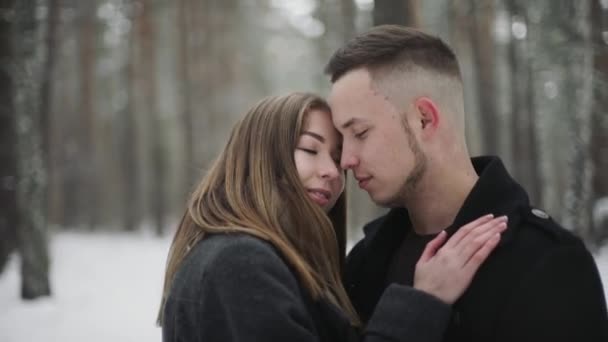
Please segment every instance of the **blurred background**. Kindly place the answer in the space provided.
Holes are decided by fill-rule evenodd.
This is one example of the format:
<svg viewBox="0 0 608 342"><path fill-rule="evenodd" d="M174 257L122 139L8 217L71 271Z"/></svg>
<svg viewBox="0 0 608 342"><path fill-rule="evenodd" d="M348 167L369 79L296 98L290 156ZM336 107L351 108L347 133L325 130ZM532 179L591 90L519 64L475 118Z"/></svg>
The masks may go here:
<svg viewBox="0 0 608 342"><path fill-rule="evenodd" d="M608 149L608 0L172 0L0 0L0 341L62 340L119 341L160 340L160 329L154 327L165 261L171 237L191 190L225 142L232 125L261 97L298 90L327 94L330 83L322 71L331 54L348 39L374 25L391 23L419 27L442 37L454 48L461 65L465 86L468 143L472 154L499 154L514 177L526 187L534 203L582 238L595 255L606 283L608 275ZM353 183L349 185L349 225L351 244L361 236L361 225L382 212Z"/></svg>

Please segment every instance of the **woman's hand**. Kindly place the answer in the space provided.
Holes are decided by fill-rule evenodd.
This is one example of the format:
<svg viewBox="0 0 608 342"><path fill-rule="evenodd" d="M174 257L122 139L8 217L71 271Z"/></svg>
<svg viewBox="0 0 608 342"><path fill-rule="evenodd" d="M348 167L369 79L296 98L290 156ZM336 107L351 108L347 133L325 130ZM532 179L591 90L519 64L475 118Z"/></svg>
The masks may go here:
<svg viewBox="0 0 608 342"><path fill-rule="evenodd" d="M476 271L498 244L501 234L507 228L507 216L495 218L491 215L486 215L462 227L444 244L447 234L444 230L435 238L428 243L417 264L414 279L414 287L431 294L449 304L453 304L464 292L469 285Z"/></svg>

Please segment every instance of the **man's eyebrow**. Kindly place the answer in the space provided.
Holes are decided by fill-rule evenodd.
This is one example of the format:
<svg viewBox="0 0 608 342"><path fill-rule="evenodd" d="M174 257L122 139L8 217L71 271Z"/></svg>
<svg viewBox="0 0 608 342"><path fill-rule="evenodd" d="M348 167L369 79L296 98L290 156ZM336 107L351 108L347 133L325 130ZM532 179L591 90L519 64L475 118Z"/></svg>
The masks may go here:
<svg viewBox="0 0 608 342"><path fill-rule="evenodd" d="M325 143L325 138L322 136L316 133L308 131L304 131L303 133L302 131L302 135L308 135L318 140L323 143Z"/></svg>
<svg viewBox="0 0 608 342"><path fill-rule="evenodd" d="M351 118L341 126L342 129L346 129L353 125L354 124L362 120L358 119L359 118Z"/></svg>

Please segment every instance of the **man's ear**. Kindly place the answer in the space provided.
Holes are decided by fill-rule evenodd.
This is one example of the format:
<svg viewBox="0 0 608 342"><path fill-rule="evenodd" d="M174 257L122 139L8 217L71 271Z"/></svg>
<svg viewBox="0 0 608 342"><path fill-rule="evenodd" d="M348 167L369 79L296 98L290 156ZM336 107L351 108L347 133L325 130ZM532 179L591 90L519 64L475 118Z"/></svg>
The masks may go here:
<svg viewBox="0 0 608 342"><path fill-rule="evenodd" d="M421 130L423 134L426 132L430 134L435 131L439 124L440 120L440 115L439 110L434 102L428 97L421 97L416 99L414 104L416 109Z"/></svg>

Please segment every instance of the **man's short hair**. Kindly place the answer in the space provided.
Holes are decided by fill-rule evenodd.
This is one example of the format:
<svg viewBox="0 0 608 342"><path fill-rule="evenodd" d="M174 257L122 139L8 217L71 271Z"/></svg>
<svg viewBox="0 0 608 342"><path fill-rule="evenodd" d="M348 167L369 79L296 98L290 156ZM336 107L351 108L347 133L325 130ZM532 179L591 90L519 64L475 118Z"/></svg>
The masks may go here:
<svg viewBox="0 0 608 342"><path fill-rule="evenodd" d="M461 79L457 58L451 48L439 38L413 28L395 25L382 25L375 27L364 33L353 38L343 47L334 53L325 68L325 73L331 76L331 83L336 81L349 71L363 67L367 69L374 78L378 73L391 72L396 70L409 71L418 68Z"/></svg>

